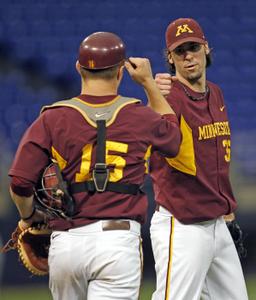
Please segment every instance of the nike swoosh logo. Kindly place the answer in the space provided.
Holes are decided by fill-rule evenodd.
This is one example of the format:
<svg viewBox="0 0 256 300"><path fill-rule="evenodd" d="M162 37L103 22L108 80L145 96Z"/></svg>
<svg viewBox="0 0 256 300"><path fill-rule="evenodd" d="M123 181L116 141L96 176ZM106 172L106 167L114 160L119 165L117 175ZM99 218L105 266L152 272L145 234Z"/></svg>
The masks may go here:
<svg viewBox="0 0 256 300"><path fill-rule="evenodd" d="M56 234L52 236L52 240L56 238L56 237L60 235L60 233L58 234Z"/></svg>
<svg viewBox="0 0 256 300"><path fill-rule="evenodd" d="M99 118L107 114L106 112L104 113L96 113L95 116L97 118Z"/></svg>
<svg viewBox="0 0 256 300"><path fill-rule="evenodd" d="M224 110L225 106L221 106L223 107L220 107L220 111L222 112Z"/></svg>

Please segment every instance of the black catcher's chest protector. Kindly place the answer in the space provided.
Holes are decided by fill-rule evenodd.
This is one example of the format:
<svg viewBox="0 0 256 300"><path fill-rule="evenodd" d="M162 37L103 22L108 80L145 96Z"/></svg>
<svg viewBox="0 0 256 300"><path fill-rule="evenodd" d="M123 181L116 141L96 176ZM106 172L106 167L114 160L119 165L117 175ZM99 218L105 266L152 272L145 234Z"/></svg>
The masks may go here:
<svg viewBox="0 0 256 300"><path fill-rule="evenodd" d="M125 106L132 103L137 103L141 100L118 96L115 101L112 101L103 105L95 105L93 106L76 98L68 100L56 102L52 106L43 108L42 110L53 107L65 106L73 108L80 112L84 118L89 124L97 129L97 138L96 161L92 174L93 180L79 183L74 183L70 185L70 190L71 194L83 192L81 191L98 192L111 191L121 193L136 195L140 190L140 186L135 184L125 184L113 182L109 182L109 170L107 165L105 156L106 146L106 128L114 122L120 110Z"/></svg>

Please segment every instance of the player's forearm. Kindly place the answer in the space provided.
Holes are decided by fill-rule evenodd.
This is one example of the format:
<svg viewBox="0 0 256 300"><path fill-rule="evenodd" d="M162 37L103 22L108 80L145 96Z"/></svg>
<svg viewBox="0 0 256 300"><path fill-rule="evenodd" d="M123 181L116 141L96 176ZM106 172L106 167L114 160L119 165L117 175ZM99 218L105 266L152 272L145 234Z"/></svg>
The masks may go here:
<svg viewBox="0 0 256 300"><path fill-rule="evenodd" d="M17 208L21 217L22 218L26 218L30 216L33 212L34 208L33 201L33 195L29 197L21 196L18 195L14 193L12 189L10 187L10 193L11 197Z"/></svg>
<svg viewBox="0 0 256 300"><path fill-rule="evenodd" d="M152 79L153 80L147 80L144 84L144 89L146 93L148 99L149 105L154 111L162 115L167 114L175 114L171 107L168 103L165 98L161 93L161 92L157 86L156 82Z"/></svg>

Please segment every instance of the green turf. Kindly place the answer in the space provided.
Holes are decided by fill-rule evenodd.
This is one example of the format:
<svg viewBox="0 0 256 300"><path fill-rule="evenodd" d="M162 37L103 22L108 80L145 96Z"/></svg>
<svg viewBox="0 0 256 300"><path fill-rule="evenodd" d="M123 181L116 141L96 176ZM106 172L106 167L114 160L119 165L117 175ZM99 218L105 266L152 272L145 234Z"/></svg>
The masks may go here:
<svg viewBox="0 0 256 300"><path fill-rule="evenodd" d="M256 275L254 276L250 276L246 278L247 289L248 291L249 300L255 300L256 298Z"/></svg>
<svg viewBox="0 0 256 300"><path fill-rule="evenodd" d="M22 287L5 287L0 293L0 299L3 300L50 300L52 299L48 290L47 286L40 286L38 287L34 286L28 287ZM149 281L144 281L141 292L140 300L150 300L154 287L153 282ZM246 281L248 290L249 300L252 300L256 299L256 276L248 277Z"/></svg>

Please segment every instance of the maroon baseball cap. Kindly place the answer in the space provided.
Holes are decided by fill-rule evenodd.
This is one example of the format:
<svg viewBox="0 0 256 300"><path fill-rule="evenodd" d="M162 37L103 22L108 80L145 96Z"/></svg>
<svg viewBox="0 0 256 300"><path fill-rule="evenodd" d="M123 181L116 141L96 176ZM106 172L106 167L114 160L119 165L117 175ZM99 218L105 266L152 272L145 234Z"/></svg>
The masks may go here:
<svg viewBox="0 0 256 300"><path fill-rule="evenodd" d="M166 44L169 51L173 51L176 48L182 44L186 42L197 42L203 44L207 42L201 27L200 26L194 19L188 18L180 18L176 20L175 20L168 25L165 36L166 38Z"/></svg>

